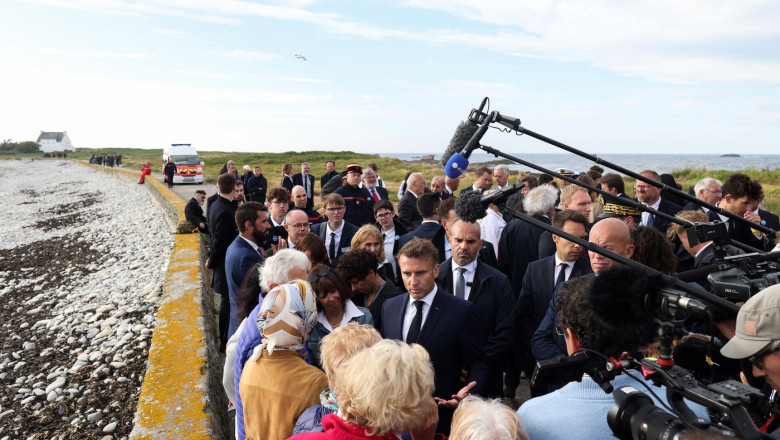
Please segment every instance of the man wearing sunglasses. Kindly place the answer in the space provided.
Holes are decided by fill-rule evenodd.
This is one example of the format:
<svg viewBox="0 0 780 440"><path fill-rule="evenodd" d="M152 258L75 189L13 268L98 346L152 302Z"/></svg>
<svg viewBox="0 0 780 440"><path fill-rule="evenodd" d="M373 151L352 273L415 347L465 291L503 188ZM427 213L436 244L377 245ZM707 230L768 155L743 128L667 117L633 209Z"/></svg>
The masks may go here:
<svg viewBox="0 0 780 440"><path fill-rule="evenodd" d="M728 358L737 359L746 359L750 361L752 370L752 375L757 378L762 378L775 392L780 390L780 285L774 285L767 288L750 298L739 310L733 335L728 343L721 349L721 353ZM774 414L768 421L764 429L775 437L780 436L780 414ZM731 332L723 330L727 337Z"/></svg>

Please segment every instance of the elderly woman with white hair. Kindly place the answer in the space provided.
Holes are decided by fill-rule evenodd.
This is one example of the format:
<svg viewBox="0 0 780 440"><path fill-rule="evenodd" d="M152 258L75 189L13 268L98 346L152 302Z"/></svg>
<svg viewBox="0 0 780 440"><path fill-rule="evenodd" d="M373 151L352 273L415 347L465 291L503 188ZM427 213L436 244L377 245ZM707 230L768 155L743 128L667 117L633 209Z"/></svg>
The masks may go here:
<svg viewBox="0 0 780 440"><path fill-rule="evenodd" d="M393 340L383 340L357 353L335 370L333 388L338 397L339 414L327 414L321 419L324 431L299 434L290 438L297 440L342 439L379 439L392 440L405 431L418 428L431 409L434 384L434 374L428 353L422 346Z"/></svg>
<svg viewBox="0 0 780 440"><path fill-rule="evenodd" d="M490 400L470 395L460 402L453 418L449 440L528 440L529 438L522 428L519 415L509 407L501 403L498 399Z"/></svg>
<svg viewBox="0 0 780 440"><path fill-rule="evenodd" d="M234 405L236 417L236 439L244 439L243 407L239 387L239 382L245 364L251 355L254 348L262 343L263 338L255 322L260 311L260 301L264 293L269 291L278 285L284 284L297 279L306 279L310 264L306 255L299 251L291 249L283 249L267 259L261 264L255 266L249 273L239 293L243 298L244 305L240 314L243 319L237 330L227 343L225 364L223 372L223 386L230 401Z"/></svg>
<svg viewBox="0 0 780 440"><path fill-rule="evenodd" d="M301 351L316 323L316 300L314 291L307 282L298 280L293 283L278 286L266 294L263 300L255 323L263 336L263 342L254 349L242 372L239 388L243 403L245 439L280 440L291 437L296 420L305 409L319 402L319 395L328 383L326 375L319 369L306 363Z"/></svg>

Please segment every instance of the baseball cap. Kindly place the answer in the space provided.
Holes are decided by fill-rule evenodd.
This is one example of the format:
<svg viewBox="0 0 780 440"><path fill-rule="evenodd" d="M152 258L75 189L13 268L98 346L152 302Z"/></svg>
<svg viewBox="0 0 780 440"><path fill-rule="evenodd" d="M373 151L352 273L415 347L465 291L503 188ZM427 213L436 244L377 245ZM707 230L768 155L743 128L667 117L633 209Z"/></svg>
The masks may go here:
<svg viewBox="0 0 780 440"><path fill-rule="evenodd" d="M780 339L780 285L773 285L751 297L740 309L737 316L735 336L721 349L721 354L731 359L743 359L754 355L763 349L768 344L774 340Z"/></svg>

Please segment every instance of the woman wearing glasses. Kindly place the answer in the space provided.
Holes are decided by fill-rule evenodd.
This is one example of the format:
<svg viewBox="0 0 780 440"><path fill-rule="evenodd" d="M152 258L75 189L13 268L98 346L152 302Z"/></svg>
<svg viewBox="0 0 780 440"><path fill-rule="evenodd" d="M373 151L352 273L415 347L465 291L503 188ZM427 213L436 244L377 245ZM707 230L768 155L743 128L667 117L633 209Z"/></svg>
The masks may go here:
<svg viewBox="0 0 780 440"><path fill-rule="evenodd" d="M351 300L352 292L350 286L335 270L328 267L323 267L311 272L309 276L309 281L316 295L317 322L308 340L307 345L310 360L312 365L322 368L320 353L320 344L323 338L337 328L350 322L361 324L375 325L372 316L368 309L356 306Z"/></svg>

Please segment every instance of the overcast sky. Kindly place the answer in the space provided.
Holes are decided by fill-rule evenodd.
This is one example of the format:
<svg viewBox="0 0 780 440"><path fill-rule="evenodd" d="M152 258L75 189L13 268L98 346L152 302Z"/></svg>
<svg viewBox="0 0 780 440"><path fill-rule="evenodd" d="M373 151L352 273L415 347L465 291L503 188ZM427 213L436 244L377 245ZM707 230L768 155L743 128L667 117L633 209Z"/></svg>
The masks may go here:
<svg viewBox="0 0 780 440"><path fill-rule="evenodd" d="M0 9L0 137L17 141L36 139L39 131L68 131L74 146L160 148L169 143L191 143L201 150L276 151L317 149L415 153L444 151L458 123L487 95L493 110L521 118L524 127L591 153L775 153L780 124L780 1L660 1L435 0L245 1L223 0L3 0ZM536 140L491 130L482 142L508 152L559 152Z"/></svg>

